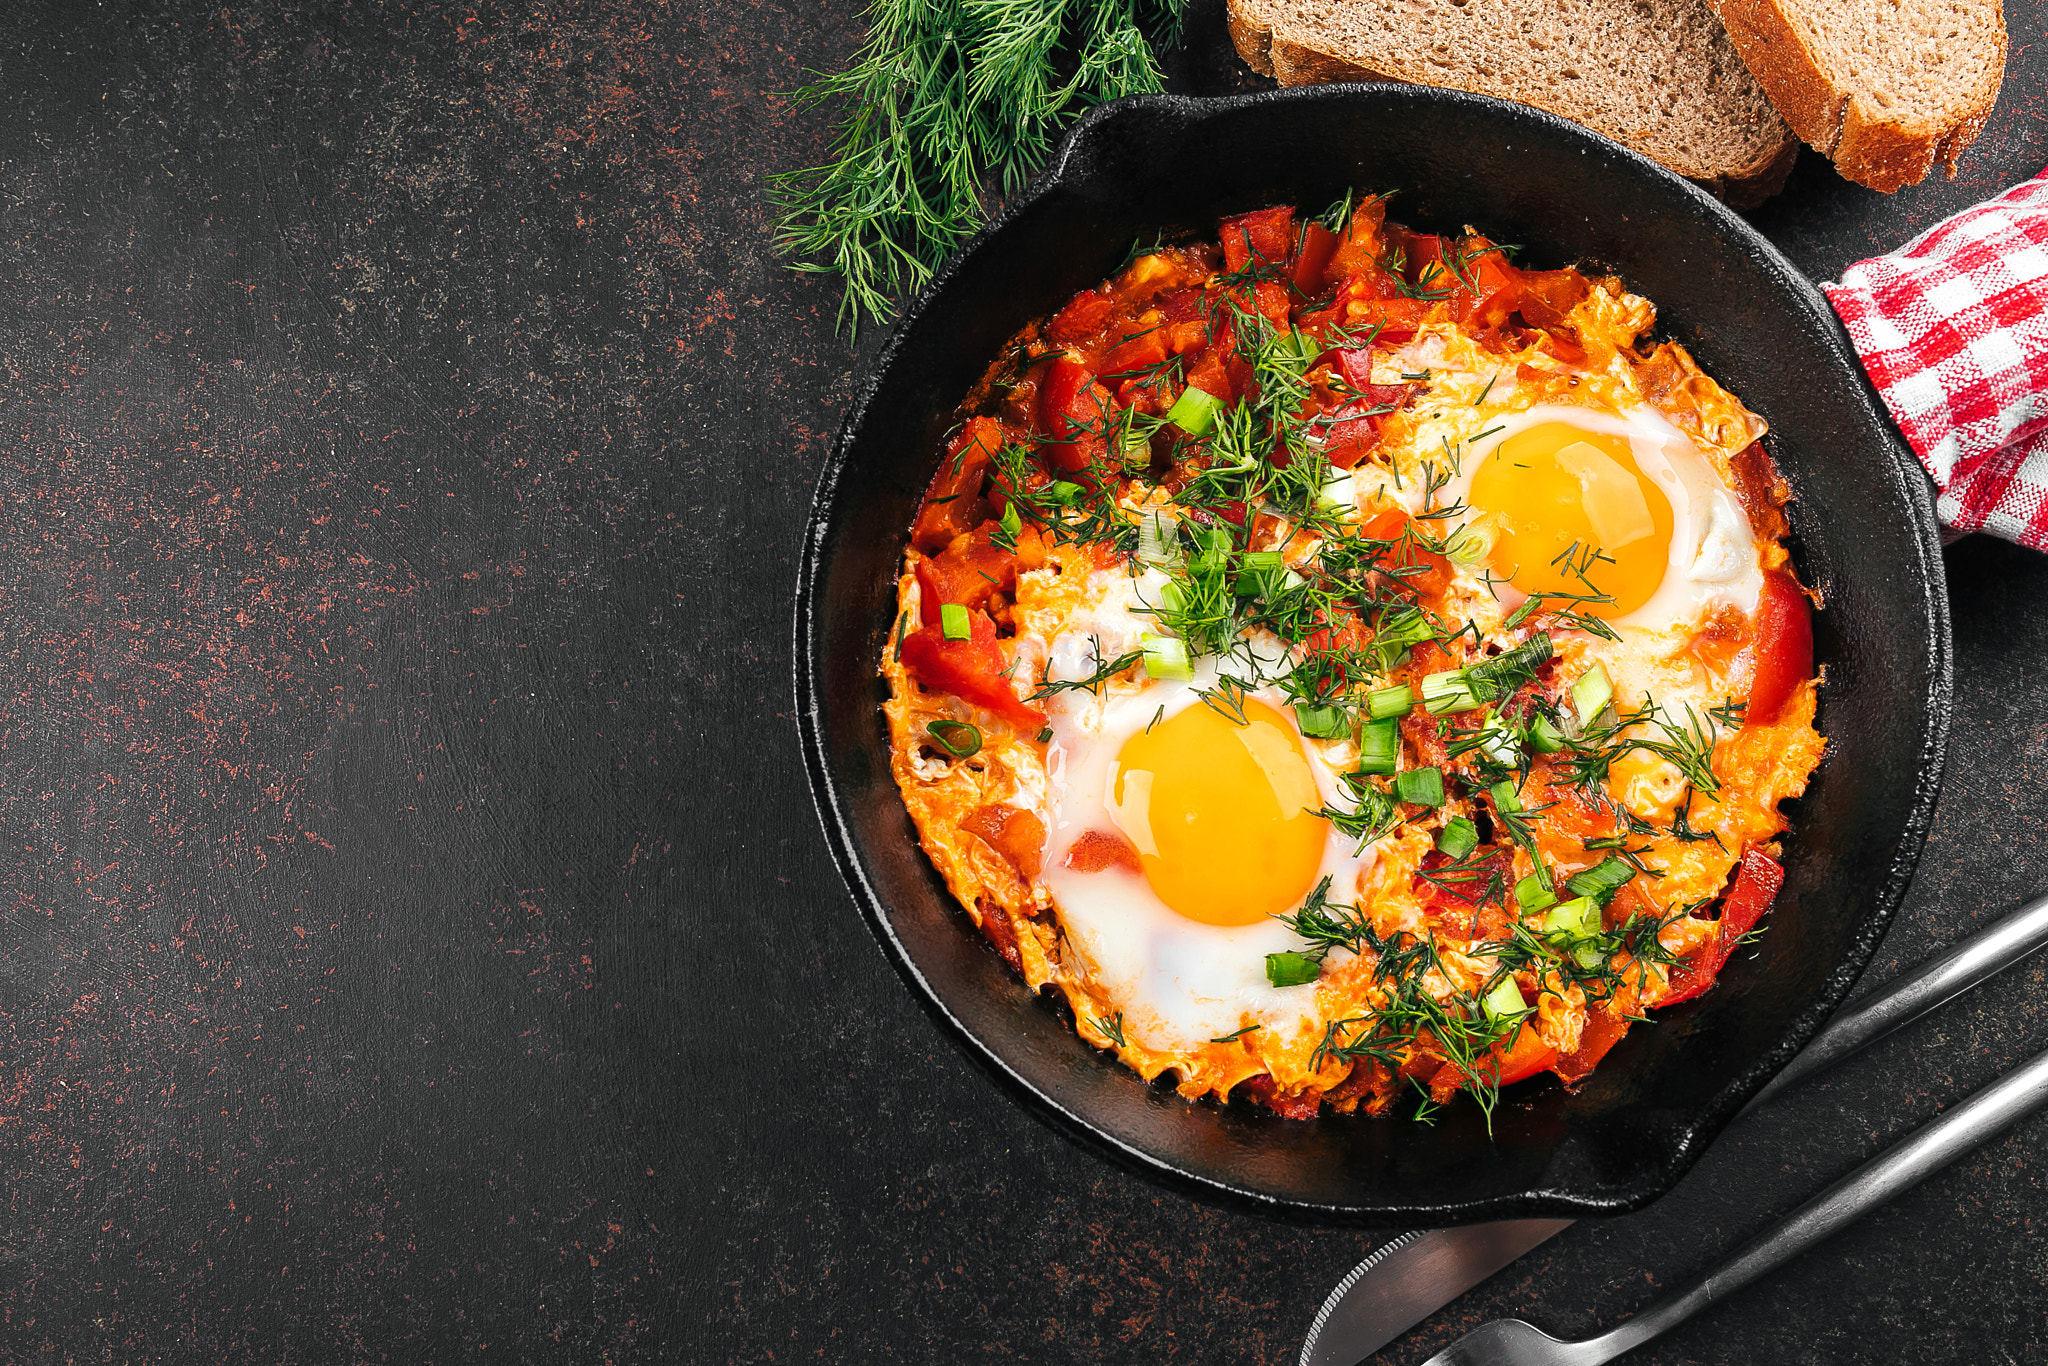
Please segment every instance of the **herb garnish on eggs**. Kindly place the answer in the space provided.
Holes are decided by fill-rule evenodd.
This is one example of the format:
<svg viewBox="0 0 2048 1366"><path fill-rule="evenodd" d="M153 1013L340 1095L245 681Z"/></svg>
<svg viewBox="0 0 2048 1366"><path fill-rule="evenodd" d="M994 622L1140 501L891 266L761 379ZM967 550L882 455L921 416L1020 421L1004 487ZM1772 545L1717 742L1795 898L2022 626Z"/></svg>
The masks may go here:
<svg viewBox="0 0 2048 1366"><path fill-rule="evenodd" d="M895 776L928 853L983 934L1029 985L1063 995L1081 1035L1151 1079L1169 1071L1186 1097L1242 1098L1297 1119L1418 1099L1421 1115L1467 1091L1489 1114L1502 1086L1548 1071L1573 1085L1648 1011L1704 992L1776 895L1782 800L1801 792L1819 757L1809 603L1782 544L1787 491L1759 442L1765 427L1675 345L1644 342L1655 310L1613 278L1521 269L1484 236L1433 237L1387 222L1382 198L1347 199L1312 221L1276 207L1223 220L1219 241L1138 248L1116 275L1013 340L969 397L915 521L899 587L901 618L883 659Z"/></svg>

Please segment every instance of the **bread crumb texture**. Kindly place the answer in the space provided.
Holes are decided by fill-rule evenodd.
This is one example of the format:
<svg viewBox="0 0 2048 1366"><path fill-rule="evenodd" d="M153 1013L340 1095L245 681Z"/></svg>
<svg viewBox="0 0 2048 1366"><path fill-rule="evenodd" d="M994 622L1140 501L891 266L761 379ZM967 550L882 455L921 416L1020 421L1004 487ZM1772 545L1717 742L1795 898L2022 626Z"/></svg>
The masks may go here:
<svg viewBox="0 0 2048 1366"><path fill-rule="evenodd" d="M2001 0L1829 0L1824 4L1785 0L1714 0L1716 8L1743 59L1801 138L1831 157L1845 177L1886 192L1921 181L1936 164L1953 176L1957 158L1977 135L1995 103L2003 76L2007 43Z"/></svg>
<svg viewBox="0 0 2048 1366"><path fill-rule="evenodd" d="M1779 189L1797 151L1791 129L1770 102L1705 0L1228 0L1229 25L1240 52L1251 65L1286 86L1368 78L1453 88L1515 100L1581 123L1702 184L1741 207L1757 202Z"/></svg>

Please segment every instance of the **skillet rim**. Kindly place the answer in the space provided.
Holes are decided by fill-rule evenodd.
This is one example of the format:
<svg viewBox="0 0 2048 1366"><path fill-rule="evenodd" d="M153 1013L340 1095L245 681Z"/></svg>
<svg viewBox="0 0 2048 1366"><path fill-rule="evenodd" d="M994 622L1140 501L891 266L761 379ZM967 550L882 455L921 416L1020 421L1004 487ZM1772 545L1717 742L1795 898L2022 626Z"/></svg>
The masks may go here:
<svg viewBox="0 0 2048 1366"><path fill-rule="evenodd" d="M1077 120L1033 181L951 256L902 312L882 347L860 368L848 406L818 479L798 566L793 660L800 746L811 793L835 863L863 917L920 1004L949 1037L1032 1114L1066 1136L1176 1193L1291 1221L1356 1226L1450 1226L1505 1218L1610 1216L1639 1208L1670 1190L1739 1110L1807 1043L1860 978L1899 908L1923 849L1946 759L1954 681L1945 574L1930 482L1893 425L1835 314L1813 283L1754 228L1710 194L1619 143L1532 106L1444 88L1377 83L1336 83L1221 97L1139 94L1096 107ZM826 756L817 638L833 510L856 438L913 325L944 298L965 264L1042 198L1064 184L1072 162L1119 123L1164 113L1194 124L1268 106L1354 101L1363 98L1416 106L1461 106L1591 143L1669 183L1759 263L1817 334L1826 367L1845 377L1869 429L1883 434L1883 471L1912 517L1908 533L1924 616L1928 692L1920 703L1925 725L1910 802L1872 905L1810 1000L1772 1044L1698 1110L1656 1168L1631 1189L1606 1197L1547 1188L1548 1177L1521 1192L1450 1203L1345 1205L1286 1197L1187 1171L1102 1129L1034 1085L951 1011L897 932L863 864Z"/></svg>

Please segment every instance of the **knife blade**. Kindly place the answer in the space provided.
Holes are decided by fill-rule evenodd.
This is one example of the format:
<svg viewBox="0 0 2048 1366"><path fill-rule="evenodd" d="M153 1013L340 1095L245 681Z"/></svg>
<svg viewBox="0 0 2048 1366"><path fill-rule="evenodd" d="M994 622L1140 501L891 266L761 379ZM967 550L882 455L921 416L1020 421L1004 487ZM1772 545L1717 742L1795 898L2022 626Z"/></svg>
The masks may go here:
<svg viewBox="0 0 2048 1366"><path fill-rule="evenodd" d="M1355 1366L1439 1309L1573 1223L1569 1220L1512 1220L1443 1230L1403 1232L1381 1245L1339 1282L1318 1310L1303 1347L1299 1366ZM1804 1049L1740 1113L1739 1118L1798 1083L2032 955L2048 943L2048 894L2034 899L1940 955L1838 1012Z"/></svg>

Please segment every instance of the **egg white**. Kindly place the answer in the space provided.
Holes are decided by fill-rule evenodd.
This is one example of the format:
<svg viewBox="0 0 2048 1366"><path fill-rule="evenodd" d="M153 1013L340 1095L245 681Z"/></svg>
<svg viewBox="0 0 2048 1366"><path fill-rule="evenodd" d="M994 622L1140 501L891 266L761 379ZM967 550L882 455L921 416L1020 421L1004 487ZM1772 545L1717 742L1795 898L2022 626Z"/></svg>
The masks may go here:
<svg viewBox="0 0 2048 1366"><path fill-rule="evenodd" d="M1265 977L1265 955L1308 947L1276 918L1238 927L1212 925L1186 918L1162 902L1142 875L1114 867L1086 874L1063 866L1076 841L1089 830L1115 832L1110 788L1118 756L1127 740L1195 705L1227 674L1250 685L1245 693L1292 721L1287 696L1270 682L1292 666L1287 650L1276 638L1247 639L1232 655L1197 661L1192 681L1136 679L1052 694L1044 703L1050 728L1041 813L1047 829L1042 875L1081 976L1121 1014L1124 1036L1134 1044L1160 1052L1192 1051L1255 1022L1286 1037L1316 1027L1315 984L1274 988ZM1163 576L1112 569L1091 574L1085 605L1052 621L1026 621L1056 633L1035 641L1052 681L1076 681L1135 645L1153 623L1143 606L1155 597ZM1352 901L1377 852L1331 830L1316 875L1330 877L1332 900ZM1353 746L1300 739L1323 803L1345 809L1352 803L1338 775L1357 760Z"/></svg>

